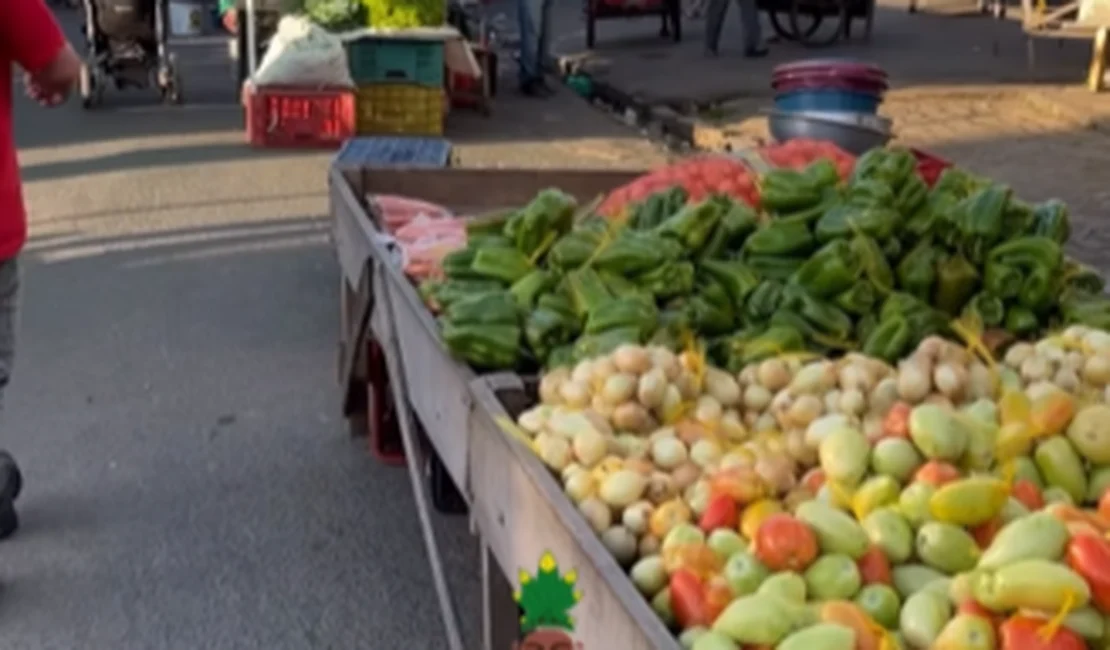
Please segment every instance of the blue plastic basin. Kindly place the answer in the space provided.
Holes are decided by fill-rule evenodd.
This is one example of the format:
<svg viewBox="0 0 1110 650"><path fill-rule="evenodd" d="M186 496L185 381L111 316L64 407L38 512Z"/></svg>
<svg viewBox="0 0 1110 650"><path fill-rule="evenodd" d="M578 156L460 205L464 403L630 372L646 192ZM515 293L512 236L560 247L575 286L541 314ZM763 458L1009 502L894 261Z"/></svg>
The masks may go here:
<svg viewBox="0 0 1110 650"><path fill-rule="evenodd" d="M807 90L781 94L775 97L774 105L777 110L784 111L843 111L876 114L882 99L875 95L838 90Z"/></svg>

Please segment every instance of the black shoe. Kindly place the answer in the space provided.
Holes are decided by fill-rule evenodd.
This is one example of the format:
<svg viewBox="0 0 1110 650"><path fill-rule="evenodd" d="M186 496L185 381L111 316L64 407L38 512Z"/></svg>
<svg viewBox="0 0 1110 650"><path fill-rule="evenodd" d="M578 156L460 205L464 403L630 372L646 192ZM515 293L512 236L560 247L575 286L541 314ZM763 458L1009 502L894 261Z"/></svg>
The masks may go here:
<svg viewBox="0 0 1110 650"><path fill-rule="evenodd" d="M744 54L745 58L761 58L767 56L769 53L769 49L765 47L753 47L745 49Z"/></svg>
<svg viewBox="0 0 1110 650"><path fill-rule="evenodd" d="M21 492L23 480L21 472L14 458L7 451L0 451L0 508L2 508L2 504L6 502L14 502L19 496Z"/></svg>
<svg viewBox="0 0 1110 650"><path fill-rule="evenodd" d="M719 55L719 50L715 47L706 47L703 53L705 57L710 58L717 58Z"/></svg>
<svg viewBox="0 0 1110 650"><path fill-rule="evenodd" d="M19 519L12 502L8 502L7 506L0 510L0 540L4 540L12 536L19 529Z"/></svg>
<svg viewBox="0 0 1110 650"><path fill-rule="evenodd" d="M523 83L521 89L522 94L530 97L539 98L546 98L554 95L554 90L547 85L542 79L538 79Z"/></svg>

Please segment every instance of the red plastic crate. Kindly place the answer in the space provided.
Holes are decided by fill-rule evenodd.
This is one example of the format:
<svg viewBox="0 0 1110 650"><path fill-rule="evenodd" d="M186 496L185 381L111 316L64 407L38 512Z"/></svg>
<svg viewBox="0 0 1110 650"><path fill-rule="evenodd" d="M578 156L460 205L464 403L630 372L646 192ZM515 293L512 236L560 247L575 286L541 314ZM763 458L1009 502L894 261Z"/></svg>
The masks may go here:
<svg viewBox="0 0 1110 650"><path fill-rule="evenodd" d="M952 166L952 163L928 153L917 149L910 149L911 152L917 160L917 172L925 182L927 186L931 188L936 182L943 171Z"/></svg>
<svg viewBox="0 0 1110 650"><path fill-rule="evenodd" d="M245 90L246 127L249 144L258 147L336 147L356 134L356 102L353 90L336 88L312 89L289 87L250 87Z"/></svg>

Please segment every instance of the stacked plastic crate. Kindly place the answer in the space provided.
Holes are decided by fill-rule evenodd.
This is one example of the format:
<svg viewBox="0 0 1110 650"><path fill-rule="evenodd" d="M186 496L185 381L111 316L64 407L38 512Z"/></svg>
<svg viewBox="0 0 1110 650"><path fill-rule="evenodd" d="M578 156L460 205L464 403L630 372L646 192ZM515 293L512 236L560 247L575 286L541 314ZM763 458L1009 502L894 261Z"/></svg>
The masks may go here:
<svg viewBox="0 0 1110 650"><path fill-rule="evenodd" d="M357 130L359 134L439 135L443 133L447 105L444 86L444 42L439 39L408 35L402 30L384 35L366 35L347 42L347 50L351 75L356 85Z"/></svg>

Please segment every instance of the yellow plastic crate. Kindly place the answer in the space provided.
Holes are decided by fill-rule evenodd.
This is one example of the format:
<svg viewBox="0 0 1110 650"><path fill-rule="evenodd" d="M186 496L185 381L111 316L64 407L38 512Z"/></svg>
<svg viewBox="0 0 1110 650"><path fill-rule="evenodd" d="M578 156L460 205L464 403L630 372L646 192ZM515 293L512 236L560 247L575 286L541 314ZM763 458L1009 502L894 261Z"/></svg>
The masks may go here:
<svg viewBox="0 0 1110 650"><path fill-rule="evenodd" d="M403 84L374 84L360 87L357 92L357 130L360 135L377 134L429 135L443 135L446 110L446 97L442 88Z"/></svg>

